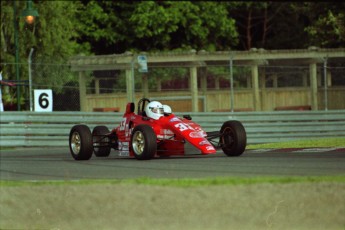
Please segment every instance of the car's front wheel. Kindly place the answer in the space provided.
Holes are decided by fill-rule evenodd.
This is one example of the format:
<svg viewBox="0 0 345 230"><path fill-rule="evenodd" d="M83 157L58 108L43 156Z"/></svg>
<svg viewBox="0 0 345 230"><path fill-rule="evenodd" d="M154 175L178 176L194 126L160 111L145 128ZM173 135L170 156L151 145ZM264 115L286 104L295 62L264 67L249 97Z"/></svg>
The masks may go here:
<svg viewBox="0 0 345 230"><path fill-rule="evenodd" d="M222 126L220 131L221 135L220 140L221 147L224 153L228 156L240 156L244 151L246 147L246 133L245 129L242 124L238 121L234 120L230 121L228 121L224 122Z"/></svg>
<svg viewBox="0 0 345 230"><path fill-rule="evenodd" d="M155 156L157 149L157 141L156 136L153 130L150 126L146 125L139 125L135 127L134 126L131 137L131 147L133 151L135 158L141 160L147 160L152 158Z"/></svg>
<svg viewBox="0 0 345 230"><path fill-rule="evenodd" d="M75 160L88 160L91 158L93 151L92 135L90 129L85 125L75 125L71 130L69 136L69 144L70 152L72 156Z"/></svg>

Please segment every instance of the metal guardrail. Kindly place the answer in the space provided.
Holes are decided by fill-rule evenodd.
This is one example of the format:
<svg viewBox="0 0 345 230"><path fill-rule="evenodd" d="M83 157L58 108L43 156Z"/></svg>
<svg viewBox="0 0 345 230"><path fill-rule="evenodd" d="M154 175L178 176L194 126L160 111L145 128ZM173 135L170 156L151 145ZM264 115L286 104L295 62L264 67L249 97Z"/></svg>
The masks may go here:
<svg viewBox="0 0 345 230"><path fill-rule="evenodd" d="M329 111L291 111L257 112L218 112L188 113L194 121L198 123L207 131L217 131L226 120L238 120L242 122L246 130L247 134L248 144L266 143L305 139L328 137L345 137L345 110L331 110ZM86 124L92 129L98 125L106 125L110 130L116 127L122 119L123 113L113 112L54 112L50 113L28 112L2 112L0 115L0 146L21 146L25 147L44 146L68 146L68 138L70 130L75 124ZM180 117L184 113L175 113Z"/></svg>

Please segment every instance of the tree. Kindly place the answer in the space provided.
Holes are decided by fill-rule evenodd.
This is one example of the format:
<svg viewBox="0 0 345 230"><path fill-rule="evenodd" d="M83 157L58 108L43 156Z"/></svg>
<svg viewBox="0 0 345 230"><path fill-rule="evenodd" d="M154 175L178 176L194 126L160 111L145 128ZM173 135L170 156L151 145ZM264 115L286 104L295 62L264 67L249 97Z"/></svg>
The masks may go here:
<svg viewBox="0 0 345 230"><path fill-rule="evenodd" d="M301 12L307 15L310 22L310 24L304 28L309 37L310 43L315 46L332 48L343 47L345 46L345 3L329 3L319 2L313 4L307 3L300 7L296 7L296 11Z"/></svg>
<svg viewBox="0 0 345 230"><path fill-rule="evenodd" d="M291 10L289 2L236 2L238 3L229 5L228 9L236 22L236 27L240 36L240 45L235 48L241 50L248 50L254 47L258 48L277 49L285 48L286 47L296 43L286 40L296 37L293 35L301 35L298 20ZM289 18L289 20L285 19Z"/></svg>
<svg viewBox="0 0 345 230"><path fill-rule="evenodd" d="M13 3L17 8L16 20L18 20L18 33L19 41L18 45L20 60L20 80L28 79L27 60L31 48L34 48L33 59L33 82L39 87L51 87L56 90L60 90L66 82L71 81L73 78L67 64L68 59L81 51L88 53L88 46L75 42L78 35L76 28L80 27L80 21L77 20L76 13L83 8L79 2L69 1L40 1L33 6L38 10L39 15L34 24L30 25L25 24L24 20L19 16L25 7L25 3L20 1L11 1L1 1L1 63L7 64L13 68L6 68L7 74L9 78L14 80L14 62L15 46L14 42Z"/></svg>
<svg viewBox="0 0 345 230"><path fill-rule="evenodd" d="M79 21L78 25L80 25L77 29L79 35L77 41L81 43L84 42L90 45L92 54L104 54L123 53L128 50L130 50L131 45L136 38L133 33L132 27L128 20L138 3L135 1L113 1L101 0L97 1L87 0L83 0L82 3L83 6L81 10L77 12L77 18Z"/></svg>
<svg viewBox="0 0 345 230"><path fill-rule="evenodd" d="M345 4L336 2L244 2L235 2L229 5L228 10L235 20L240 40L240 46L234 48L240 50L248 50L252 47L270 49L297 49L306 48L312 45L323 47L343 47L345 38L344 31L344 18Z"/></svg>
<svg viewBox="0 0 345 230"><path fill-rule="evenodd" d="M122 53L126 51L136 51L173 50L204 49L209 51L229 49L238 44L237 33L235 29L235 22L228 14L225 3L208 2L170 1L96 1L83 1L86 10L80 13L80 19L85 23L83 29L80 31L82 35L81 39L85 39L93 44L93 52L97 54L114 53Z"/></svg>

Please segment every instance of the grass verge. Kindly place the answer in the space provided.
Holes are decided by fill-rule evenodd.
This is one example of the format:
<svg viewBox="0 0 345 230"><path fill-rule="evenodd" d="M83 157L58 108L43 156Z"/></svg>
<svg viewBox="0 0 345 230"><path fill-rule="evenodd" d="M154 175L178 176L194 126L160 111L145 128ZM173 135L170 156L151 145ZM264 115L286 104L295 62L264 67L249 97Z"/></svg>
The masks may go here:
<svg viewBox="0 0 345 230"><path fill-rule="evenodd" d="M271 149L280 148L321 148L340 147L344 147L345 149L345 137L340 137L338 138L323 138L317 139L303 140L295 141L283 142L275 143L255 144L249 145L248 144L247 149L254 149L273 148Z"/></svg>
<svg viewBox="0 0 345 230"><path fill-rule="evenodd" d="M0 186L7 187L29 186L62 185L109 185L123 184L138 185L170 186L177 187L192 187L226 185L247 185L264 183L277 184L296 183L329 182L334 182L345 183L345 176L316 176L314 177L225 177L205 178L197 179L183 178L177 179L155 178L141 178L131 179L93 180L64 181L0 181Z"/></svg>

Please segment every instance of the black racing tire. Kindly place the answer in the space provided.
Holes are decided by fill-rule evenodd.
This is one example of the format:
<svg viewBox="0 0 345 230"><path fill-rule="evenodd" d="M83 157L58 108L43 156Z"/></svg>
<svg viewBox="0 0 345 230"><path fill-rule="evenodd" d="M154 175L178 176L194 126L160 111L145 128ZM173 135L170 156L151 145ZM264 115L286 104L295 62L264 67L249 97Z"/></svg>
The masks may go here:
<svg viewBox="0 0 345 230"><path fill-rule="evenodd" d="M85 125L76 125L72 127L72 128L69 135L69 144L70 152L72 156L75 160L88 160L92 157L93 149L92 135L90 129Z"/></svg>
<svg viewBox="0 0 345 230"><path fill-rule="evenodd" d="M92 133L93 143L93 148L95 156L100 157L107 157L110 155L111 149L111 141L109 137L107 136L110 132L108 128L105 126L97 126L93 129Z"/></svg>
<svg viewBox="0 0 345 230"><path fill-rule="evenodd" d="M135 127L134 126L131 137L131 148L133 151L135 158L139 160L147 160L152 159L155 155L157 151L157 140L156 135L152 128L153 127L151 127L147 125L139 125Z"/></svg>
<svg viewBox="0 0 345 230"><path fill-rule="evenodd" d="M247 141L245 128L244 127L241 122L234 120L230 121L228 121L224 122L222 126L220 131L221 135L220 140L221 147L224 153L228 156L238 156L242 155L245 150Z"/></svg>

